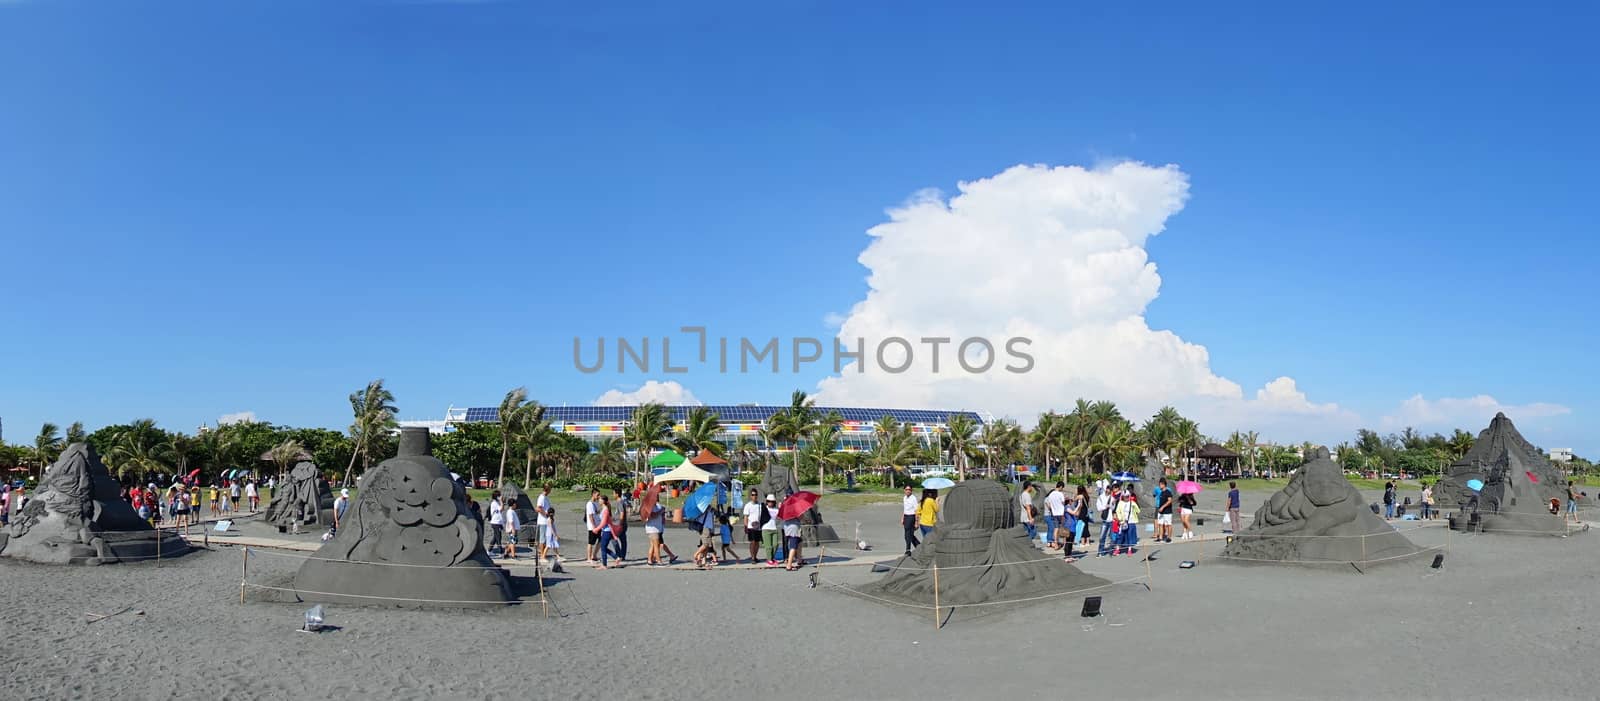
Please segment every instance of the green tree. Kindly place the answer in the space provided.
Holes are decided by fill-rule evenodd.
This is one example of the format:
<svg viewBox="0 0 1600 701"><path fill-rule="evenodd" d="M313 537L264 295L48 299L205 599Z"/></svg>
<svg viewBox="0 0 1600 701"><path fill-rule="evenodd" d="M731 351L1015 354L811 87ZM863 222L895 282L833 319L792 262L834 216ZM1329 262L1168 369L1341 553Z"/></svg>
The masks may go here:
<svg viewBox="0 0 1600 701"><path fill-rule="evenodd" d="M39 470L39 478L42 479L46 467L55 461L64 447L57 425L49 422L44 422L32 445L35 463Z"/></svg>
<svg viewBox="0 0 1600 701"><path fill-rule="evenodd" d="M76 443L85 442L87 437L82 421L76 421L69 426L65 435L65 445L69 446Z"/></svg>
<svg viewBox="0 0 1600 701"><path fill-rule="evenodd" d="M384 387L382 378L372 381L364 388L350 395L349 399L354 419L349 429L354 448L343 482L349 483L358 457L362 460L364 470L369 467L374 448L384 436L397 427L395 399L392 393Z"/></svg>
<svg viewBox="0 0 1600 701"><path fill-rule="evenodd" d="M699 406L690 409L686 417L684 430L673 439L673 445L681 453L687 456L706 452L724 458L728 447L716 438L724 431L719 415L707 407Z"/></svg>
<svg viewBox="0 0 1600 701"><path fill-rule="evenodd" d="M635 477L646 473L646 464L650 457L651 451L658 449L670 449L672 445L669 439L672 427L670 415L663 404L656 402L649 402L635 408L630 421L624 426L623 437L629 447L635 451Z"/></svg>
<svg viewBox="0 0 1600 701"><path fill-rule="evenodd" d="M497 488L504 486L504 476L505 468L515 430L511 427L520 420L519 413L527 399L527 391L525 387L518 387L507 392L499 406L497 416L500 428L501 450L499 469L495 483Z"/></svg>
<svg viewBox="0 0 1600 701"><path fill-rule="evenodd" d="M606 439L596 446L596 450L591 454L590 458L593 472L607 474L619 471L626 463L626 446L623 440L614 437Z"/></svg>

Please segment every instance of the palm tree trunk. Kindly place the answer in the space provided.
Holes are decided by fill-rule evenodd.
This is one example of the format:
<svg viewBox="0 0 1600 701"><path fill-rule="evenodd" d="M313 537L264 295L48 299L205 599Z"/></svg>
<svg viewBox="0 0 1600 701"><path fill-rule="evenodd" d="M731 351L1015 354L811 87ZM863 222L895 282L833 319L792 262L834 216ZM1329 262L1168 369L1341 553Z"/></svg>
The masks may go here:
<svg viewBox="0 0 1600 701"><path fill-rule="evenodd" d="M357 459L361 452L361 444L365 441L359 441L353 449L351 460L344 475L342 485L348 485Z"/></svg>
<svg viewBox="0 0 1600 701"><path fill-rule="evenodd" d="M501 487L504 481L504 473L509 451L509 440L503 438L502 445L503 446L499 466L499 472L495 485L497 489Z"/></svg>

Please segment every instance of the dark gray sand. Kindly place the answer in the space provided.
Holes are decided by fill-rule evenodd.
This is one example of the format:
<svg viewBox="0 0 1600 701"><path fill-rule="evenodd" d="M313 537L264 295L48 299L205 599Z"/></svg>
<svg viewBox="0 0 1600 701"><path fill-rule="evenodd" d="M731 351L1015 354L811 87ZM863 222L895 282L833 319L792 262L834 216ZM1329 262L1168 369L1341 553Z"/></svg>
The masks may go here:
<svg viewBox="0 0 1600 701"><path fill-rule="evenodd" d="M154 567L61 568L0 560L0 675L11 698L418 698L448 695L475 698L625 698L902 699L991 698L1058 693L1120 698L1148 696L1176 684L1187 698L1277 699L1290 698L1592 699L1597 683L1587 672L1600 605L1590 593L1600 573L1600 537L1532 538L1463 534L1432 526L1406 532L1419 546L1449 545L1444 569L1434 573L1423 560L1368 572L1221 566L1215 539L1149 546L1153 589L1130 583L1103 592L1105 616L1081 619L1081 597L961 619L936 632L931 611L901 609L859 599L826 583L862 584L880 578L863 567L823 567L821 588L808 588L811 566L796 574L775 570L666 571L637 566L602 572L569 562L569 574L551 580L551 619L535 604L491 611L405 611L329 606L326 619L340 630L318 634L297 633L305 605L239 603L240 551L225 547ZM838 514L834 522L894 554L900 546L897 506L888 503ZM1081 560L1082 570L1115 581L1145 574L1138 557ZM252 557L252 580L291 577L299 561L279 554ZM682 556L690 553L691 534L674 528L670 541ZM1201 494L1201 514L1220 505L1222 489ZM85 614L125 609L134 610L90 624ZM1201 535L1216 536L1221 520L1208 516ZM1268 494L1246 492L1247 515ZM582 542L568 539L566 554L582 556ZM1192 571L1176 568L1185 559L1200 561Z"/></svg>

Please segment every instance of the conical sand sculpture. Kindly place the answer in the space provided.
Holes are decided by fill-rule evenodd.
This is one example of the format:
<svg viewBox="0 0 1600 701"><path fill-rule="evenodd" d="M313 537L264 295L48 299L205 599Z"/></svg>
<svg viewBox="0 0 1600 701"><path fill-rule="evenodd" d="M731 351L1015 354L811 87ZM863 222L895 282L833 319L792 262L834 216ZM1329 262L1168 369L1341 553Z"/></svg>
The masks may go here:
<svg viewBox="0 0 1600 701"><path fill-rule="evenodd" d="M942 606L987 603L1014 602L1043 595L1086 590L1109 584L1106 580L1084 573L1056 556L1048 555L1031 546L1025 531L1017 523L1015 499L1004 486L988 480L966 480L953 487L945 498L941 522L913 553L898 560L884 578L862 589L873 596L920 605L932 605L934 598L934 566L937 562L939 602Z"/></svg>
<svg viewBox="0 0 1600 701"><path fill-rule="evenodd" d="M1562 534L1567 531L1562 516L1550 514L1551 499L1565 501L1567 481L1563 473L1548 461L1542 452L1523 438L1509 418L1499 412L1464 456L1453 464L1434 487L1435 498L1441 509L1460 508L1460 513L1451 518L1452 528L1463 529L1472 524L1486 532L1537 534ZM1481 480L1483 488L1475 492L1466 484L1471 480Z"/></svg>
<svg viewBox="0 0 1600 701"><path fill-rule="evenodd" d="M0 555L47 564L77 564L94 565L121 562L153 561L159 552L161 558L181 556L189 551L187 543L174 532L158 531L140 517L120 495L120 488L88 443L73 443L49 469L30 499L12 522L0 543Z"/></svg>
<svg viewBox="0 0 1600 701"><path fill-rule="evenodd" d="M376 466L361 479L356 499L345 515L338 533L301 566L294 583L300 597L308 601L403 607L466 607L504 604L514 598L505 572L492 563L482 545L482 523L469 512L463 488L455 482L442 462L430 455L426 428L404 428L401 434L399 455Z"/></svg>
<svg viewBox="0 0 1600 701"><path fill-rule="evenodd" d="M514 483L507 481L501 490L503 498L511 499L517 514L520 527L517 534L518 541L525 546L531 544L536 548L538 543L537 538L538 533L537 514L534 503L527 493Z"/></svg>
<svg viewBox="0 0 1600 701"><path fill-rule="evenodd" d="M1340 466L1332 461L1326 448L1318 448L1286 486L1258 509L1250 526L1236 535L1224 550L1224 556L1243 562L1268 562L1297 564L1346 563L1361 564L1398 561L1422 551L1372 511L1359 491L1346 479Z"/></svg>

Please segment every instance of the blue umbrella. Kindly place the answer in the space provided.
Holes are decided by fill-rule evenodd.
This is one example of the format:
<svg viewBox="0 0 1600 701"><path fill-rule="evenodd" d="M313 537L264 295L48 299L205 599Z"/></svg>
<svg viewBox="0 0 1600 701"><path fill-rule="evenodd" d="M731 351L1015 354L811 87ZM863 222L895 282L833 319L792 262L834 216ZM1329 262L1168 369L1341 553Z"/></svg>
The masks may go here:
<svg viewBox="0 0 1600 701"><path fill-rule="evenodd" d="M923 487L929 489L944 489L953 487L955 484L951 479L940 477L926 479L922 484Z"/></svg>
<svg viewBox="0 0 1600 701"><path fill-rule="evenodd" d="M1481 491L1484 485L1483 481L1476 479L1471 479L1466 482L1466 486L1473 491Z"/></svg>
<svg viewBox="0 0 1600 701"><path fill-rule="evenodd" d="M1139 482L1143 480L1136 474L1128 471L1122 471L1111 474L1112 480L1120 482Z"/></svg>
<svg viewBox="0 0 1600 701"><path fill-rule="evenodd" d="M721 501L720 497L721 485L715 482L707 482L701 486L687 498L683 506L684 518L692 520L701 517L710 506Z"/></svg>

